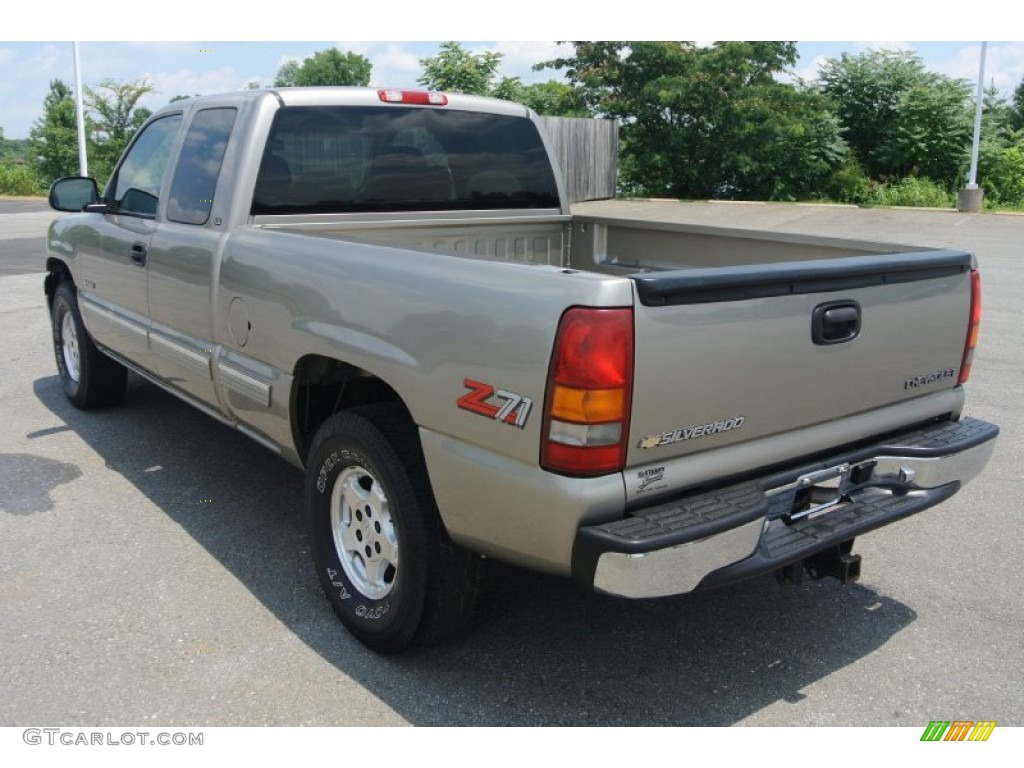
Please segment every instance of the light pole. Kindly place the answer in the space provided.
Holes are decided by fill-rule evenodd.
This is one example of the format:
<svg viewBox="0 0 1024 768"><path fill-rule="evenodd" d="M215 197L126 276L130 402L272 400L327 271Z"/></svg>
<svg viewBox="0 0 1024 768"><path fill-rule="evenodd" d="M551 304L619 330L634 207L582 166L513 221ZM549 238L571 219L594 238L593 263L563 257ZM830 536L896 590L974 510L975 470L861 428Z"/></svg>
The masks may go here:
<svg viewBox="0 0 1024 768"><path fill-rule="evenodd" d="M972 148L971 163L966 186L958 191L958 211L976 213L981 211L983 203L984 191L977 186L977 173L984 89L984 76L987 42L983 41L981 45L980 63L976 96L976 102Z"/></svg>
<svg viewBox="0 0 1024 768"><path fill-rule="evenodd" d="M81 72L78 41L74 41L73 49L77 125L79 165L80 176L88 176L83 100Z"/></svg>

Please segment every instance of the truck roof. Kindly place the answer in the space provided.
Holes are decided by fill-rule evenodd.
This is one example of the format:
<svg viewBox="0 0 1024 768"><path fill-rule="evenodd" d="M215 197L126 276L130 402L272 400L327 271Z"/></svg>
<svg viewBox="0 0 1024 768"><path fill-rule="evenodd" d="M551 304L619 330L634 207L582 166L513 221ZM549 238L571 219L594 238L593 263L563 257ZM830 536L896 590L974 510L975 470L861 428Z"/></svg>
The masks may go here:
<svg viewBox="0 0 1024 768"><path fill-rule="evenodd" d="M381 96L382 92L426 93L427 89L420 88L414 89L336 86L319 86L315 87L288 87L253 90L199 96L174 102L176 107L215 101L223 101L226 96L236 100L255 100L273 96L284 106L379 106L386 103ZM452 109L527 117L530 109L520 104L492 98L456 93L444 92L448 102L445 106L421 105L425 108Z"/></svg>

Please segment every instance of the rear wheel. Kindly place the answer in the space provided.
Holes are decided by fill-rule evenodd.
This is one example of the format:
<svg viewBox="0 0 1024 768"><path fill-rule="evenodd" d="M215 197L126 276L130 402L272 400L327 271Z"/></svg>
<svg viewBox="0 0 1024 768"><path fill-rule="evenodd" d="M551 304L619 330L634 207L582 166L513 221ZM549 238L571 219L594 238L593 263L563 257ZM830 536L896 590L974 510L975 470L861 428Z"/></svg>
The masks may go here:
<svg viewBox="0 0 1024 768"><path fill-rule="evenodd" d="M84 410L115 404L121 400L126 389L127 373L125 367L103 354L92 341L82 321L77 302L77 296L73 285L65 281L58 286L53 297L51 317L54 348L58 372L65 394L74 406Z"/></svg>
<svg viewBox="0 0 1024 768"><path fill-rule="evenodd" d="M365 645L382 653L399 652L415 641L426 644L447 640L462 630L469 618L479 583L480 559L452 543L441 522L429 483L415 427L401 404L389 403L359 408L334 415L317 431L307 465L307 509L312 551L320 581L333 608L344 625Z"/></svg>

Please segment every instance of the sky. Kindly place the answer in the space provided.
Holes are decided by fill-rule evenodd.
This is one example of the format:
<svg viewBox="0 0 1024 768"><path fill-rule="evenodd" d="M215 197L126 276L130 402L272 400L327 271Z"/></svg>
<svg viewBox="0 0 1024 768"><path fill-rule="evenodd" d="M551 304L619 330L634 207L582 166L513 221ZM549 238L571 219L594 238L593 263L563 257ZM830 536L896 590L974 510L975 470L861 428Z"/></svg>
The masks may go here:
<svg viewBox="0 0 1024 768"><path fill-rule="evenodd" d="M380 16L339 17L340 3L304 0L301 14L273 17L252 13L243 27L230 14L223 16L194 0L175 0L176 14L145 25L101 18L92 5L83 15L84 4L50 0L44 6L46 17L28 15L0 29L0 124L7 138L25 138L41 111L51 78L74 84L71 38L79 39L83 84L94 87L103 79L148 80L156 90L141 103L154 110L178 95L206 94L242 89L252 80L268 86L282 63L331 47L363 54L372 61L372 85L414 86L422 70L419 59L436 54L439 40L457 39L471 52L495 51L503 55L499 74L519 77L526 83L561 77L556 70L532 71L532 64L572 51L570 46L552 41L560 38L605 39L622 36L645 40L653 34L699 40L730 39L797 39L800 57L791 75L812 81L824 59L880 47L914 49L930 70L976 82L981 43L944 40L969 33L999 34L999 25L973 25L963 14L963 5L948 5L961 16L944 16L942 0L933 0L931 22L901 17L880 0L859 0L859 14L823 26L798 14L802 6L822 8L821 4L775 0L766 16L763 4L731 0L726 14L697 16L688 11L672 24L653 24L645 10L662 5L654 0L630 0L631 19L603 19L597 10L583 16L532 0L519 0L513 5L521 11L511 18L505 6L435 0L435 5L390 0ZM985 80L1008 94L1024 77L1024 45L1023 41L989 43ZM897 40L828 42L833 35L875 37L882 31ZM194 40L197 25L189 19L202 17L213 40ZM533 42L478 40L501 32L503 36L534 38ZM310 32L344 32L334 40L306 40ZM885 15L885 24L866 23L876 2ZM451 11L413 18L412 10L426 7ZM487 19L488 13L504 13L504 18ZM140 43L155 36L167 39Z"/></svg>

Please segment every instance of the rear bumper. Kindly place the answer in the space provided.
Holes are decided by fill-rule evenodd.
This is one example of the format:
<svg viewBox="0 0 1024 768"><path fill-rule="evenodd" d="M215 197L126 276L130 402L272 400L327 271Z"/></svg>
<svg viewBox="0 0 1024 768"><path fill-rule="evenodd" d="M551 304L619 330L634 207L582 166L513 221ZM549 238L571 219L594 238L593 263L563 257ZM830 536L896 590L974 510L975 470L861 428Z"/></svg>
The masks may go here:
<svg viewBox="0 0 1024 768"><path fill-rule="evenodd" d="M998 427L972 418L930 425L869 445L712 491L637 510L621 521L579 528L574 544L572 563L573 578L606 593L633 598L659 597L728 584L774 570L945 501L983 469L993 452Z"/></svg>

